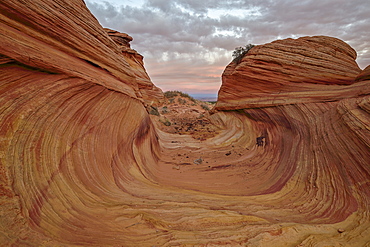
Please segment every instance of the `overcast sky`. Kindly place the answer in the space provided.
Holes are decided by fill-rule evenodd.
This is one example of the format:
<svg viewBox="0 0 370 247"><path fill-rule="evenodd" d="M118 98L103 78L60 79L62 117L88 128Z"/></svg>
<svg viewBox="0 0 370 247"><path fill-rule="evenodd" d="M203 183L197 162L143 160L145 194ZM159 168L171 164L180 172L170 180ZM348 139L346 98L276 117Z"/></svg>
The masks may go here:
<svg viewBox="0 0 370 247"><path fill-rule="evenodd" d="M221 75L225 67L232 59L232 53L235 47L251 44L265 44L277 39L294 38L303 36L324 35L340 38L351 45L358 53L357 62L362 69L370 64L370 0L364 0L108 0L104 1L94 0L85 0L88 7L104 27L127 33L134 38L130 46L144 56L145 67L153 82L164 91L171 90L180 90L191 94L200 93L216 94L221 84Z"/></svg>

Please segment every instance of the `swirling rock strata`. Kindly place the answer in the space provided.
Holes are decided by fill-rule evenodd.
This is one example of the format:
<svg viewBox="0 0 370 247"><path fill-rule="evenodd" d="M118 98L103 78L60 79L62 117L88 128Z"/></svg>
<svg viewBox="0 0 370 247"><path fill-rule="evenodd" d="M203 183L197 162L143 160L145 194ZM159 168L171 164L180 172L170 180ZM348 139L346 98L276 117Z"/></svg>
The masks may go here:
<svg viewBox="0 0 370 247"><path fill-rule="evenodd" d="M271 101L267 93L275 91L263 79L254 84L260 92L265 87L261 103L247 101L242 90L239 95L225 81L219 95L225 95L217 105L217 112L209 118L217 129L217 135L204 141L195 140L191 136L170 134L157 129L145 109L146 102L138 82L144 69L122 52L122 47L112 40L89 12L82 1L30 1L4 1L0 3L1 46L0 55L0 242L6 246L295 246L363 246L370 241L369 136L370 109L368 80L366 76L356 80L358 73L346 77L345 83L335 75L327 83L310 81L280 83L284 92L302 92L307 98L286 103ZM244 76L234 77L235 88L249 88ZM354 57L346 45L341 45L343 54ZM322 95L311 100L308 96L314 97L319 90ZM226 70L232 73L231 64Z"/></svg>
<svg viewBox="0 0 370 247"><path fill-rule="evenodd" d="M271 43L254 47L238 62L233 62L228 65L223 74L223 81L221 89L219 93L218 104L218 109L229 109L238 105L239 108L243 106L258 107L291 104L305 102L317 102L337 100L347 96L340 86L353 84L356 77L361 71L356 62L356 52L348 45L344 42L335 38L319 36L313 37L304 37L297 39L288 39L275 41ZM336 90L332 89L332 85L337 85ZM330 94L326 93L329 90L333 92Z"/></svg>
<svg viewBox="0 0 370 247"><path fill-rule="evenodd" d="M356 82L361 81L363 81L370 80L370 66L367 66L356 78L355 80Z"/></svg>

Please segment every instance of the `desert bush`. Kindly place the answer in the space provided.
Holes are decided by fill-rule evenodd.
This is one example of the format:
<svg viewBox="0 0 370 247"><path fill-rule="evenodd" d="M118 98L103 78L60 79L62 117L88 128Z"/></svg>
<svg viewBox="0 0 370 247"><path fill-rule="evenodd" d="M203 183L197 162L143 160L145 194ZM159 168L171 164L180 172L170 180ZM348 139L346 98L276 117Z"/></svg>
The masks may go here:
<svg viewBox="0 0 370 247"><path fill-rule="evenodd" d="M210 109L207 105L203 104L201 104L201 106L204 110L209 111Z"/></svg>
<svg viewBox="0 0 370 247"><path fill-rule="evenodd" d="M184 105L185 105L187 101L185 99L179 98L178 99L178 103Z"/></svg>
<svg viewBox="0 0 370 247"><path fill-rule="evenodd" d="M160 113L165 114L169 112L169 111L167 107L168 106L163 106L162 108L162 112Z"/></svg>
<svg viewBox="0 0 370 247"><path fill-rule="evenodd" d="M188 94L186 93L184 93L180 91L166 91L165 93L164 91L164 96L169 99L175 97L175 96L179 96L187 98L190 100L194 102L196 102L196 100Z"/></svg>
<svg viewBox="0 0 370 247"><path fill-rule="evenodd" d="M178 91L166 91L165 93L164 91L164 96L167 98L172 98L176 96L178 96Z"/></svg>
<svg viewBox="0 0 370 247"><path fill-rule="evenodd" d="M159 116L160 115L157 107L150 106L148 109L148 112L149 114Z"/></svg>
<svg viewBox="0 0 370 247"><path fill-rule="evenodd" d="M179 91L180 96L183 97L188 98L190 100L194 102L196 102L196 100L188 94L186 93L181 92Z"/></svg>
<svg viewBox="0 0 370 247"><path fill-rule="evenodd" d="M166 118L164 119L160 119L159 121L166 126L171 126L171 122Z"/></svg>
<svg viewBox="0 0 370 247"><path fill-rule="evenodd" d="M253 48L254 46L253 44L249 44L243 47L242 46L240 47L236 47L234 51L233 52L232 57L233 55L233 61L237 63L240 63L241 59L249 52L249 50Z"/></svg>

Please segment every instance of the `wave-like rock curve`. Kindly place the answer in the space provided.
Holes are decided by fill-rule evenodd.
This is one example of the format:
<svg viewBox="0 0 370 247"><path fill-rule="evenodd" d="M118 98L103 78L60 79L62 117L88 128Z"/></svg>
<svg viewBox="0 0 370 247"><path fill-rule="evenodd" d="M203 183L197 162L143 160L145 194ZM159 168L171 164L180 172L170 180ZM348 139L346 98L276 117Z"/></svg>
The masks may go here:
<svg viewBox="0 0 370 247"><path fill-rule="evenodd" d="M81 1L6 1L0 3L1 46L0 51L0 218L0 242L7 246L291 246L362 246L369 242L370 169L369 134L370 110L368 69L361 72L355 62L355 52L343 42L329 37L315 37L281 41L253 48L239 64L231 63L225 70L219 101L210 120L219 129L216 136L205 141L198 141L186 135L169 134L157 129L145 109L146 104L160 104L161 92L151 82L144 69L140 55L131 50L123 40L130 40L130 36L103 29ZM320 78L303 63L286 68L296 54L321 70ZM260 73L248 59L258 59L258 70L262 68L267 73ZM279 93L273 96L277 84Z"/></svg>

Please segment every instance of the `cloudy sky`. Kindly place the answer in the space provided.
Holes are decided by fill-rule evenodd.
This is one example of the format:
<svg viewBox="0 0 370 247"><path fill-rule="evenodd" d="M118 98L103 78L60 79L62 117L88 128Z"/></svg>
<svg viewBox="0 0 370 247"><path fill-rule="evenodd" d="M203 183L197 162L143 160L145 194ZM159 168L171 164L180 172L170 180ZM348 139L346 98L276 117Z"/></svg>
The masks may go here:
<svg viewBox="0 0 370 247"><path fill-rule="evenodd" d="M85 0L88 7L103 26L131 35L134 39L130 46L144 56L145 67L153 82L164 91L171 90L179 90L192 94L216 94L221 84L221 75L225 67L232 59L232 53L235 47L251 44L265 44L277 39L296 38L301 36L324 35L340 38L350 44L358 53L357 62L362 69L370 64L370 0L364 0L108 0L104 1L94 0Z"/></svg>

